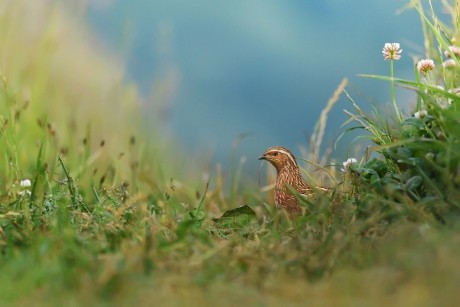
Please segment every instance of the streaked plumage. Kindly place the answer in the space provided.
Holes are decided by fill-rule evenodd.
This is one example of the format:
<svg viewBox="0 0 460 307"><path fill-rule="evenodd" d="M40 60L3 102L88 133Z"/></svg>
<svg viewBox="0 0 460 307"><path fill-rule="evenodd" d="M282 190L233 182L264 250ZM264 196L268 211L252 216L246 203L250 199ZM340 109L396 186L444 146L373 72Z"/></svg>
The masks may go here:
<svg viewBox="0 0 460 307"><path fill-rule="evenodd" d="M304 180L302 176L298 165L293 154L286 148L279 146L275 146L266 150L259 159L266 160L272 164L277 170L277 177L275 185L275 204L278 209L283 209L292 214L300 214L302 211L298 201L294 195L288 190L289 185L291 187L301 194L307 195L311 194L311 190Z"/></svg>

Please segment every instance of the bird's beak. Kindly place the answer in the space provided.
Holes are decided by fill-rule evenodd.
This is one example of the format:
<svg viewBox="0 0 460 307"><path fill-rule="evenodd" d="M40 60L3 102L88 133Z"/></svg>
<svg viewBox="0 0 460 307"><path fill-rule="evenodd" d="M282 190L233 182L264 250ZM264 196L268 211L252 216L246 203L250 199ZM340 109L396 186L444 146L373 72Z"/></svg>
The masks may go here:
<svg viewBox="0 0 460 307"><path fill-rule="evenodd" d="M257 159L260 160L266 160L266 157L264 153L263 155L262 155Z"/></svg>

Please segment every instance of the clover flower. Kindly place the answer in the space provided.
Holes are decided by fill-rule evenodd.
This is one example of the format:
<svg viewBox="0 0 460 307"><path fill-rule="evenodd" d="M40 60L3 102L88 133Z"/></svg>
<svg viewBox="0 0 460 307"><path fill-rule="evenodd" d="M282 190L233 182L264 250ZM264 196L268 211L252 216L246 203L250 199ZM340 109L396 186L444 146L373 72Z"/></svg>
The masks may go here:
<svg viewBox="0 0 460 307"><path fill-rule="evenodd" d="M19 187L20 185L21 190L17 192L19 196L23 196L26 195L30 196L32 194L30 190L28 188L32 187L30 186L32 185L30 180L28 179L24 179L19 182Z"/></svg>
<svg viewBox="0 0 460 307"><path fill-rule="evenodd" d="M451 69L456 67L456 61L453 59L449 59L445 61L444 60L443 64L442 64L445 69Z"/></svg>
<svg viewBox="0 0 460 307"><path fill-rule="evenodd" d="M427 111L426 110L422 110L414 113L414 117L418 119L422 119L428 115Z"/></svg>
<svg viewBox="0 0 460 307"><path fill-rule="evenodd" d="M460 47L454 46L449 46L450 53L449 51L446 51L444 52L445 56L450 58L452 53L455 57L459 57L460 55Z"/></svg>
<svg viewBox="0 0 460 307"><path fill-rule="evenodd" d="M424 74L425 75L430 71L434 70L435 66L434 61L430 59L422 59L424 60L420 60L417 64L417 68L419 72Z"/></svg>
<svg viewBox="0 0 460 307"><path fill-rule="evenodd" d="M382 51L383 56L385 60L398 60L402 57L401 56L402 49L400 49L400 44L398 43L385 43L384 47Z"/></svg>
<svg viewBox="0 0 460 307"><path fill-rule="evenodd" d="M32 186L31 185L31 181L28 179L23 179L25 180L21 180L20 183L20 187L24 188Z"/></svg>
<svg viewBox="0 0 460 307"><path fill-rule="evenodd" d="M341 170L343 173L347 173L351 170L351 166L352 164L356 164L358 161L354 158L350 158L343 162L343 168L342 166Z"/></svg>
<svg viewBox="0 0 460 307"><path fill-rule="evenodd" d="M22 191L19 191L18 194L19 196L23 196L26 195L31 196L31 194L32 194L30 190L26 190Z"/></svg>

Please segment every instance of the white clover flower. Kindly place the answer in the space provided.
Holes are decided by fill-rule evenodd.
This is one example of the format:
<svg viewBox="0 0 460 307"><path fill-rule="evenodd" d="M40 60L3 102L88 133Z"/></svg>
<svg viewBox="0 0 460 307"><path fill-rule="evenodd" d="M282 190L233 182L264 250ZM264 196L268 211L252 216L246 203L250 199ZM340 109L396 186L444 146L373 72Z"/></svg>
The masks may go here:
<svg viewBox="0 0 460 307"><path fill-rule="evenodd" d="M19 196L23 196L26 195L31 196L31 191L27 190L23 190L25 191L19 191L18 194Z"/></svg>
<svg viewBox="0 0 460 307"><path fill-rule="evenodd" d="M21 180L20 183L20 187L26 188L24 187L30 187L31 185L31 181L28 179L23 179L25 180Z"/></svg>
<svg viewBox="0 0 460 307"><path fill-rule="evenodd" d="M449 46L450 53L449 51L446 51L444 52L445 56L450 58L451 56L451 52L455 57L459 57L460 55L460 47L454 46Z"/></svg>
<svg viewBox="0 0 460 307"><path fill-rule="evenodd" d="M402 49L400 49L400 44L398 43L385 43L384 47L382 51L383 56L385 60L398 60L402 57L401 56Z"/></svg>
<svg viewBox="0 0 460 307"><path fill-rule="evenodd" d="M443 64L442 64L445 69L451 69L456 67L456 61L453 59L449 59L445 61L444 60Z"/></svg>
<svg viewBox="0 0 460 307"><path fill-rule="evenodd" d="M417 68L419 72L424 74L425 75L430 71L434 70L435 66L434 61L430 59L422 59L424 60L420 60L417 64Z"/></svg>
<svg viewBox="0 0 460 307"><path fill-rule="evenodd" d="M419 111L415 113L414 112L414 117L418 119L422 119L428 115L427 111L426 110L423 110Z"/></svg>
<svg viewBox="0 0 460 307"><path fill-rule="evenodd" d="M341 169L342 172L345 173L349 172L350 170L350 168L352 164L356 164L358 161L354 158L351 158L347 159L347 160L343 162L343 167Z"/></svg>
<svg viewBox="0 0 460 307"><path fill-rule="evenodd" d="M26 195L30 196L32 194L30 190L27 188L31 187L31 180L27 179L26 179L19 181L19 186L21 190L17 192L18 195L22 197L22 196Z"/></svg>

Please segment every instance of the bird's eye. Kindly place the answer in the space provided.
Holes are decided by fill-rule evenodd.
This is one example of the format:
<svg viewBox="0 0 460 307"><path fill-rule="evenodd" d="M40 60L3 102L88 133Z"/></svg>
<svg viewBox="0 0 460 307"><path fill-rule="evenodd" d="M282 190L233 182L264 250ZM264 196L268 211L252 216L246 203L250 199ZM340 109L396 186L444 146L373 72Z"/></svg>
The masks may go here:
<svg viewBox="0 0 460 307"><path fill-rule="evenodd" d="M278 155L278 151L277 153L276 151L272 153L273 156L277 156Z"/></svg>

